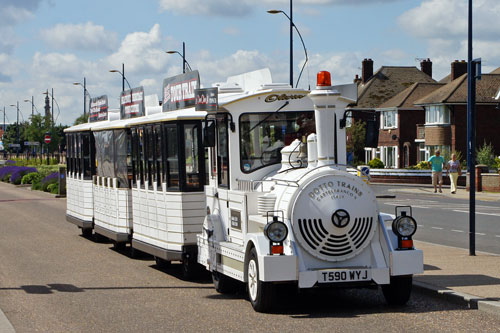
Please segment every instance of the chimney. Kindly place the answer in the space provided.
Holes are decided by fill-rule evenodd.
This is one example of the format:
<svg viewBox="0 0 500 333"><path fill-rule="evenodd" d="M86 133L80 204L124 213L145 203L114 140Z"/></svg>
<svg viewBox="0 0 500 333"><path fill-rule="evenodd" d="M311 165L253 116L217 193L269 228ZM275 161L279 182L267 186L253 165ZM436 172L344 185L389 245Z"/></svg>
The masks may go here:
<svg viewBox="0 0 500 333"><path fill-rule="evenodd" d="M432 63L428 57L427 59L425 59L420 62L421 70L424 73L428 75L432 78Z"/></svg>
<svg viewBox="0 0 500 333"><path fill-rule="evenodd" d="M465 62L465 60L460 61L456 60L455 61L451 63L451 79L452 81L466 73L467 73L467 62Z"/></svg>
<svg viewBox="0 0 500 333"><path fill-rule="evenodd" d="M359 84L361 81L361 79L360 79L358 74L356 74L354 79L353 82L354 83Z"/></svg>
<svg viewBox="0 0 500 333"><path fill-rule="evenodd" d="M362 62L362 83L366 83L373 75L373 60L371 59L367 59L365 58Z"/></svg>

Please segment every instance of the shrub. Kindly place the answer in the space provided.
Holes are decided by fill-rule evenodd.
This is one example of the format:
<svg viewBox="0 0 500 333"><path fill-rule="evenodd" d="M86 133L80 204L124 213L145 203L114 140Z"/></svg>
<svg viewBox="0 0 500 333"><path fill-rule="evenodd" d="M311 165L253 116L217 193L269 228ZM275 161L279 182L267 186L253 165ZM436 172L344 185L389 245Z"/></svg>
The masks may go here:
<svg viewBox="0 0 500 333"><path fill-rule="evenodd" d="M50 183L47 187L47 191L53 194L58 194L59 192L59 184L57 183Z"/></svg>
<svg viewBox="0 0 500 333"><path fill-rule="evenodd" d="M42 179L41 184L41 189L46 192L49 191L47 187L51 184L57 184L59 175L58 172L54 172Z"/></svg>
<svg viewBox="0 0 500 333"><path fill-rule="evenodd" d="M11 176L13 172L15 172L19 167L13 165L9 165L1 168L0 169L0 180L4 181L5 182L9 182Z"/></svg>
<svg viewBox="0 0 500 333"><path fill-rule="evenodd" d="M419 170L426 170L431 169L431 165L430 162L426 161L423 161L419 162L416 166L416 168Z"/></svg>
<svg viewBox="0 0 500 333"><path fill-rule="evenodd" d="M494 149L491 143L487 144L486 144L485 140L483 145L480 149L476 151L476 160L477 164L482 164L486 165L490 168L495 168L496 166L494 153Z"/></svg>
<svg viewBox="0 0 500 333"><path fill-rule="evenodd" d="M383 162L379 159L377 158L375 158L368 162L369 167L375 169L380 169L385 167Z"/></svg>
<svg viewBox="0 0 500 333"><path fill-rule="evenodd" d="M497 170L500 170L500 157L495 157L495 161Z"/></svg>
<svg viewBox="0 0 500 333"><path fill-rule="evenodd" d="M36 172L32 172L23 176L22 181L21 179L21 184L33 184L33 182L40 182L42 178L41 177L40 173Z"/></svg>
<svg viewBox="0 0 500 333"><path fill-rule="evenodd" d="M11 175L10 182L17 185L21 184L21 179L22 181L23 176L29 173L32 173L37 171L36 168L28 167L17 167L17 168Z"/></svg>

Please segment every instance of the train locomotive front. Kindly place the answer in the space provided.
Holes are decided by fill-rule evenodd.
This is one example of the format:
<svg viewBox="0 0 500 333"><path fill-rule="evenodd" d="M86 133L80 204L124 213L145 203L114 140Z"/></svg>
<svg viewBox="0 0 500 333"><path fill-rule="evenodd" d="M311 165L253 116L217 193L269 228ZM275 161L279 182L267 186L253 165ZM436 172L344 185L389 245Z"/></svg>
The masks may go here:
<svg viewBox="0 0 500 333"><path fill-rule="evenodd" d="M251 304L256 311L269 311L277 300L274 295L276 283L294 283L299 289L318 287L360 287L380 285L388 304L405 304L410 297L413 275L423 271L423 252L415 249L411 237L417 228L415 220L405 212L395 218L392 227L386 227L384 222L395 217L379 212L375 193L363 179L347 172L345 162L346 151L345 130L340 124L347 105L354 102L352 85L332 87L328 72L318 74L318 88L306 95L314 108L316 132L307 136L307 145L297 139L281 149L281 164L268 173L240 173L230 166L228 186L221 186L219 176L206 187L207 211L202 234L198 236L198 262L211 271L217 292L230 292L236 281L245 282ZM232 144L239 136L236 130L234 135L229 134L229 152L238 156L239 161L229 157L229 166L242 164L242 170L249 171L252 166L246 163ZM256 94L251 108L256 109L270 97L261 98L261 93ZM237 117L239 111L235 105L225 108ZM241 103L240 108L246 108L253 101L249 97ZM216 166L220 175L221 158L217 158ZM278 112L268 113L262 119L267 120ZM295 96L272 92L270 96ZM306 104L295 104L295 108L308 108ZM261 119L252 129L263 123Z"/></svg>

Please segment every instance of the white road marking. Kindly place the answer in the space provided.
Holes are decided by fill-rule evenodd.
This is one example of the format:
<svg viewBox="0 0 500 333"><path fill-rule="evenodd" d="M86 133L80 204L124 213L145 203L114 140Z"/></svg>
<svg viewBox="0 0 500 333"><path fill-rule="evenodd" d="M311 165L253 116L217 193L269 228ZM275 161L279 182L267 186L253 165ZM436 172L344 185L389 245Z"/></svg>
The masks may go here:
<svg viewBox="0 0 500 333"><path fill-rule="evenodd" d="M500 235L496 235L494 236L500 238Z"/></svg>
<svg viewBox="0 0 500 333"><path fill-rule="evenodd" d="M500 214L495 214L489 213L477 212L476 210L476 214L485 215L493 216L497 216L500 217ZM470 211L460 210L452 210L455 212L470 213Z"/></svg>
<svg viewBox="0 0 500 333"><path fill-rule="evenodd" d="M439 230L443 230L443 228L439 227L431 227L431 228Z"/></svg>
<svg viewBox="0 0 500 333"><path fill-rule="evenodd" d="M485 236L487 234L483 233L474 233L477 235L481 236Z"/></svg>
<svg viewBox="0 0 500 333"><path fill-rule="evenodd" d="M462 233L465 231L461 230L456 230L453 229L450 231Z"/></svg>

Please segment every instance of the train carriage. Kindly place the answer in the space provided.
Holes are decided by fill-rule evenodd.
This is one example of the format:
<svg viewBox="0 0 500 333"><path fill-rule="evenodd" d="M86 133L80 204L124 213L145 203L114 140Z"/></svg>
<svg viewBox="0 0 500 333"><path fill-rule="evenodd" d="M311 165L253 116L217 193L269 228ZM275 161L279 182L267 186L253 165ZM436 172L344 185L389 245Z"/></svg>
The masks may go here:
<svg viewBox="0 0 500 333"><path fill-rule="evenodd" d="M205 151L201 142L202 122L206 113L196 111L192 107L179 110L159 113L135 119L128 124L131 131L132 143L132 162L134 172L132 190L133 226L132 247L155 256L158 266L166 266L172 261L182 261L183 273L186 278L191 277L198 271L196 236L201 230L205 214L205 199L204 192L205 178Z"/></svg>

